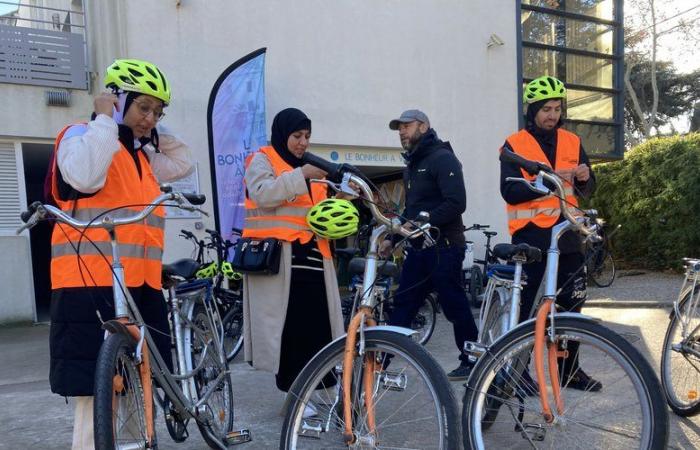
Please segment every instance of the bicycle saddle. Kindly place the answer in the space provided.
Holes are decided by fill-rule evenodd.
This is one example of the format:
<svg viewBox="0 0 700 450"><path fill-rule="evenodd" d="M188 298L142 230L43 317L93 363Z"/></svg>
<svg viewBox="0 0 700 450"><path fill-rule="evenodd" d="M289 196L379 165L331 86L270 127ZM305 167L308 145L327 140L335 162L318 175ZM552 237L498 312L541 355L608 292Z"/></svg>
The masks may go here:
<svg viewBox="0 0 700 450"><path fill-rule="evenodd" d="M498 234L497 232L489 231L485 231L483 232L485 236L490 237L496 236Z"/></svg>
<svg viewBox="0 0 700 450"><path fill-rule="evenodd" d="M518 244L508 244L502 243L494 246L493 253L497 258L510 261L517 256L522 257L526 259L525 263L537 262L541 261L541 251L537 248L524 243Z"/></svg>
<svg viewBox="0 0 700 450"><path fill-rule="evenodd" d="M165 278L179 277L185 279L189 279L194 278L196 273L200 266L195 260L186 258L175 261L171 264L162 264L162 276Z"/></svg>
<svg viewBox="0 0 700 450"><path fill-rule="evenodd" d="M385 277L396 277L399 273L399 268L395 263L388 261L377 261L377 275ZM363 275L365 267L366 258L356 257L351 259L348 265L348 271L353 275Z"/></svg>
<svg viewBox="0 0 700 450"><path fill-rule="evenodd" d="M344 257L349 259L359 254L360 250L357 248L336 248L335 251L336 255L340 257Z"/></svg>

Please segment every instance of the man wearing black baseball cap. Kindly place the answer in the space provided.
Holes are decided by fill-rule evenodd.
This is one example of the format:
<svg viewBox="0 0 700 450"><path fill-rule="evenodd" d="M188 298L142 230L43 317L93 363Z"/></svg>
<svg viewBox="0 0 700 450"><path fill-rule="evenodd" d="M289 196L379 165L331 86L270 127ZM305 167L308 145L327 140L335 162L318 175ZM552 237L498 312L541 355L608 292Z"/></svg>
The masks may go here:
<svg viewBox="0 0 700 450"><path fill-rule="evenodd" d="M460 366L448 374L448 378L454 381L467 379L472 366L462 351L465 340L476 341L478 332L462 284L461 268L465 245L463 230L462 214L466 208L466 194L461 165L448 142L440 141L426 114L416 108L403 112L399 118L390 121L389 128L398 131L407 166L403 175L406 199L403 217L412 222L423 211L428 212L430 224L440 229L437 244L433 247L424 248L414 238L407 250L407 257L403 267L393 310L390 319L390 325L409 327L418 310L431 291L437 291L439 301L447 319L453 323L455 342L459 352ZM393 243L389 240L385 240L379 252L385 255L389 253Z"/></svg>

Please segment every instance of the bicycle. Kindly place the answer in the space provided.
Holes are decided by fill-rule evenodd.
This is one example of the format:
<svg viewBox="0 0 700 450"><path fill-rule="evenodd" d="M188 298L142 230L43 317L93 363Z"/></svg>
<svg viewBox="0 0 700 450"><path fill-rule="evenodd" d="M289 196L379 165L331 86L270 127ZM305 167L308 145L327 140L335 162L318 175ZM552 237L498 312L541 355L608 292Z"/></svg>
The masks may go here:
<svg viewBox="0 0 700 450"><path fill-rule="evenodd" d="M524 445L534 448L575 448L583 442L589 448L635 448L652 449L665 448L668 438L668 415L660 389L660 384L652 368L640 352L622 337L583 314L556 312L558 248L558 239L566 230L574 230L585 236L595 234L595 211L582 211L583 215L575 215L565 202L563 184L549 166L527 160L507 150L501 150L501 160L516 163L536 179L532 182L520 177L511 180L528 184L530 189L543 195L556 195L560 201L561 214L566 220L553 227L544 281L541 286L541 302L534 305L535 317L518 325L503 335L477 355L478 360L472 371L465 393L462 419L465 448L500 448ZM594 392L592 385L583 391L574 392L568 384L578 371L579 354L592 368L603 384L597 390L608 389L625 395L611 396L612 392ZM537 378L531 383L526 375L534 372ZM499 409L507 409L508 414L498 414ZM543 181L555 187L551 191Z"/></svg>
<svg viewBox="0 0 700 450"><path fill-rule="evenodd" d="M196 261L199 267L193 278L210 278L214 280L213 294L219 306L222 315L224 347L228 362L232 362L243 347L243 316L242 285L242 275L234 270L228 260L228 252L233 245L230 241L222 239L220 234L217 230L204 229L209 235L209 243L196 238L193 233L182 229L180 236L192 241L195 245ZM215 250L217 259L208 263L204 261L204 249ZM234 234L240 235L243 231L233 228ZM223 280L228 281L228 287L223 287Z"/></svg>
<svg viewBox="0 0 700 450"><path fill-rule="evenodd" d="M467 241L467 246L465 252L465 257L463 267L465 286L470 296L473 305L477 306L481 303L480 298L487 283L486 276L489 265L496 262L490 244L492 238L498 234L497 232L487 231L483 231L490 227L490 225L473 224L472 226L464 229L464 232L475 230L482 231L486 238L485 251L484 259L475 259L473 252L473 241ZM482 265L481 269L478 265Z"/></svg>
<svg viewBox="0 0 700 450"><path fill-rule="evenodd" d="M400 269L396 263L389 261L379 262L379 276L375 285L375 292L377 296L377 303L374 310L374 319L380 325L388 324L393 306L393 296L391 292L392 281L399 275ZM348 264L348 271L352 277L350 284L351 294L340 299L346 330L360 303L363 290L363 277L365 258L352 257ZM422 345L426 345L433 333L437 322L437 292L431 292L427 296L423 304L419 309L411 324L411 329L417 332L411 336L417 342ZM342 252L354 256L359 249L336 249L336 253Z"/></svg>
<svg viewBox="0 0 700 450"><path fill-rule="evenodd" d="M367 180L353 166L330 163L306 152L304 160L328 172L327 180L312 180L325 183L334 190L358 197L350 183L356 186L378 224L371 233L368 253L365 258L361 301L349 325L347 334L336 339L315 355L298 376L289 392L287 409L280 439L280 449L349 447L354 448L377 448L380 444L385 448L428 448L459 449L458 423L455 399L445 373L425 349L410 338L413 330L375 324L374 313L377 297L376 282L379 268L377 253L379 244L389 232L408 238L424 237L426 245L434 245L434 241L427 232L430 228L427 214L422 214L413 231L403 227L397 218L389 219L379 211Z"/></svg>
<svg viewBox="0 0 700 450"><path fill-rule="evenodd" d="M176 442L182 442L188 437L187 426L190 419L195 421L205 442L210 448L225 449L229 445L251 441L249 430L233 430L233 396L228 365L221 346L221 319L212 296L211 280L198 280L177 289L170 284L168 302L173 312L170 316L176 347L174 358L174 373L169 370L124 283L124 273L115 231L117 227L141 221L167 200L183 210L202 211L194 205L201 205L206 198L198 194L176 193L166 191L141 211L129 217L112 216L109 211L86 222L76 220L58 208L35 201L22 215L23 225L18 232L32 227L44 218L51 217L76 229L101 228L108 231L111 241L115 318L104 322L105 340L99 352L96 364L94 402L95 449L148 449L157 447L154 398L164 411L167 429ZM182 265L174 269L186 278L196 267ZM155 388L162 389L162 396Z"/></svg>
<svg viewBox="0 0 700 450"><path fill-rule="evenodd" d="M698 393L700 386L700 313L699 305L700 299L700 259L684 258L685 270L685 277L672 311L669 316L670 321L664 339L661 362L661 380L668 405L678 416L687 417L695 415L700 411L700 397Z"/></svg>
<svg viewBox="0 0 700 450"><path fill-rule="evenodd" d="M597 286L602 288L609 287L614 281L616 274L615 263L610 246L609 237L621 226L618 226L609 236L605 231L604 227L605 223L603 219L596 219L597 231L602 240L596 242L588 241L586 248L586 257L588 278Z"/></svg>

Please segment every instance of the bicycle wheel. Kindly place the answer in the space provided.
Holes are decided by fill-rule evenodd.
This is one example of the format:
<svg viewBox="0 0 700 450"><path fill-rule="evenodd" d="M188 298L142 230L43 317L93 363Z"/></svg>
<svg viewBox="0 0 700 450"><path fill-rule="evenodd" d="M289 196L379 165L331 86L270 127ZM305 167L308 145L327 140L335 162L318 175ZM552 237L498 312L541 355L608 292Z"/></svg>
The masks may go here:
<svg viewBox="0 0 700 450"><path fill-rule="evenodd" d="M484 323L482 337L482 344L489 346L494 342L503 334L508 330L510 314L510 291L503 287L496 287L493 291L490 305Z"/></svg>
<svg viewBox="0 0 700 450"><path fill-rule="evenodd" d="M421 345L426 345L433 333L436 325L437 315L436 296L438 295L434 292L430 292L425 300L423 304L419 309L411 324L411 329L418 332L411 337Z"/></svg>
<svg viewBox="0 0 700 450"><path fill-rule="evenodd" d="M613 257L610 251L601 245L592 251L596 253L591 258L589 276L595 285L602 288L610 286L614 281L616 274L616 270Z"/></svg>
<svg viewBox="0 0 700 450"><path fill-rule="evenodd" d="M691 301L692 297L696 299L700 290L700 286L694 289L695 296L691 296L690 290L683 296L678 306L681 316L676 316L675 311L671 313L669 325L667 329L662 350L661 369L661 380L668 404L676 414L685 417L697 414L700 410L700 309L697 301ZM686 322L687 338L683 336L683 322Z"/></svg>
<svg viewBox="0 0 700 450"><path fill-rule="evenodd" d="M531 448L579 448L583 442L586 448L645 449L665 448L668 437L668 415L660 389L659 382L647 360L626 340L605 327L585 319L558 317L555 336L560 349L570 352L602 383L602 388L593 393L592 388L577 390L568 384L581 372L568 370L562 359L558 361L562 374L560 382L563 411L560 415L553 404L554 420L551 424L543 419L539 396L522 375L526 369L531 374L536 373L530 361L534 340L534 322L527 323L512 330L494 345L479 361L471 373L465 394L462 421L464 432L464 447L477 449L526 447ZM483 421L487 397L496 396L502 404L499 420L484 426Z"/></svg>
<svg viewBox="0 0 700 450"><path fill-rule="evenodd" d="M234 416L233 394L231 380L226 359L217 333L212 328L222 326L217 319L219 315L212 315L215 320L213 326L210 311L202 303L198 303L193 310L192 325L189 329L191 333L191 348L192 364L194 368L199 368L194 378L198 399L207 398L203 405L205 413L200 413L197 423L203 438L212 449L221 447L212 437L222 440L232 431Z"/></svg>
<svg viewBox="0 0 700 450"><path fill-rule="evenodd" d="M365 357L377 362L373 375L373 397L376 422L376 433L370 433L364 401L364 358L355 353L352 380L351 405L355 443L353 448L452 449L459 448L459 428L454 397L445 373L424 348L405 336L398 333L380 330L367 330L365 334ZM311 449L348 448L343 438L342 374L345 339L341 339L327 346L310 361L295 381L289 393L290 400L283 425L280 443L280 449Z"/></svg>
<svg viewBox="0 0 700 450"><path fill-rule="evenodd" d="M94 427L95 449L100 450L110 450L122 448L145 449L147 444L144 395L138 366L134 358L135 346L127 336L120 334L111 334L101 347L96 364L94 395Z"/></svg>
<svg viewBox="0 0 700 450"><path fill-rule="evenodd" d="M230 362L235 358L242 348L243 342L243 321L242 300L231 305L229 310L226 313L222 321L223 325L224 352L226 356L227 361Z"/></svg>
<svg viewBox="0 0 700 450"><path fill-rule="evenodd" d="M484 286L483 284L484 276L482 272L480 267L474 265L471 269L469 287L469 293L471 298L472 306L477 308L480 304L479 295L483 293Z"/></svg>

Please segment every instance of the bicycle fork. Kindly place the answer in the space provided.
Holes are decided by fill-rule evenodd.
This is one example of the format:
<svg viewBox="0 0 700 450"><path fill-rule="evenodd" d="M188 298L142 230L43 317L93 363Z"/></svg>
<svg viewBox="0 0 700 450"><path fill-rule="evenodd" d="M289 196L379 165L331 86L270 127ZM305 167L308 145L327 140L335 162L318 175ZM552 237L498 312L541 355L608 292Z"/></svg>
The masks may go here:
<svg viewBox="0 0 700 450"><path fill-rule="evenodd" d="M364 326L375 326L377 322L373 319L371 308L364 306L360 306L357 313L349 323L344 353L342 381L343 391L343 413L345 426L344 439L347 445L355 443L356 437L353 431L351 392L352 384L353 364L358 331L360 335L359 353L364 359L363 377L364 397L369 433L374 435L376 431L376 423L374 409L373 386L374 378L374 371L377 363L373 355L364 352Z"/></svg>
<svg viewBox="0 0 700 450"><path fill-rule="evenodd" d="M544 347L547 346L548 353L549 375L556 407L558 414L563 414L564 406L561 396L557 358L565 358L569 355L567 350L561 351L558 348L558 344L554 338L554 303L552 298L546 298L539 308L536 316L535 331L534 358L537 381L539 389L539 396L542 409L542 415L547 423L551 423L555 420L550 407L546 388L544 362ZM550 325L550 331L549 336L545 336L547 317L551 315L552 319Z"/></svg>

